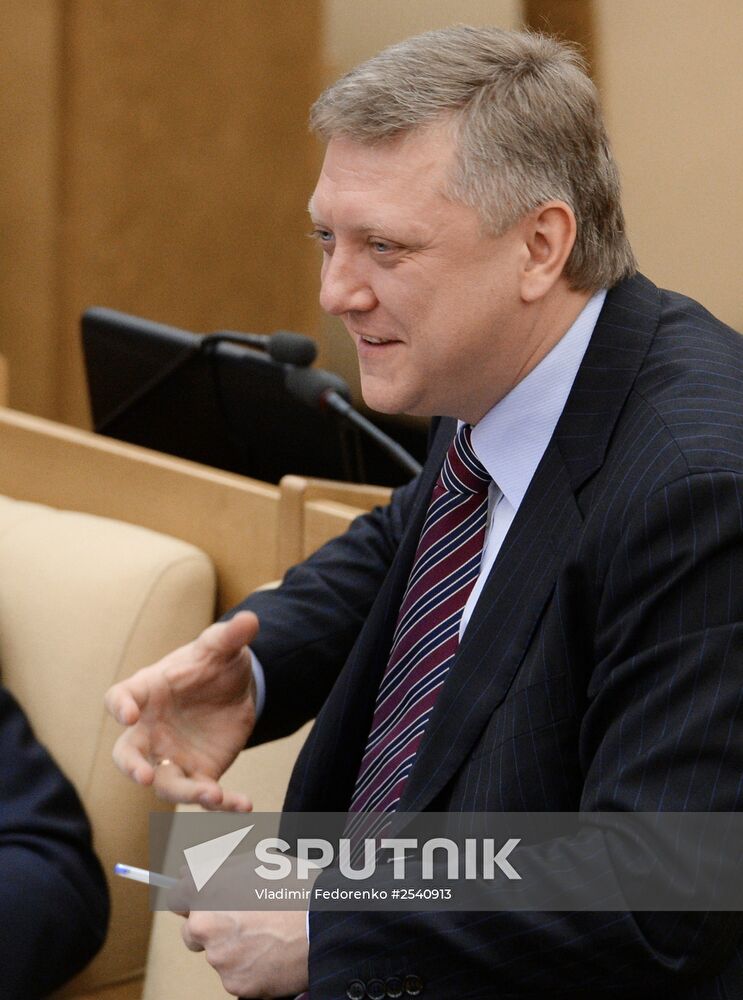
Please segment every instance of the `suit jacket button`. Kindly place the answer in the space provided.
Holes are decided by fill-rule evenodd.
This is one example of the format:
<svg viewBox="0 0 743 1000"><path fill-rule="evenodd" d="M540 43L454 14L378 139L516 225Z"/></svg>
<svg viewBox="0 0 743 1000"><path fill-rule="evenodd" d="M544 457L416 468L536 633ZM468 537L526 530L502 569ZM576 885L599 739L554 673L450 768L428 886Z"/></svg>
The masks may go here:
<svg viewBox="0 0 743 1000"><path fill-rule="evenodd" d="M363 1000L367 995L366 986L364 982L356 980L349 983L346 989L346 997L350 1000Z"/></svg>
<svg viewBox="0 0 743 1000"><path fill-rule="evenodd" d="M386 990L386 996L391 1000L395 1000L403 996L403 982L397 977L391 977L386 980L385 986Z"/></svg>
<svg viewBox="0 0 743 1000"><path fill-rule="evenodd" d="M367 997L371 1000L385 1000L387 994L384 982L378 979L373 979L368 982L366 987Z"/></svg>
<svg viewBox="0 0 743 1000"><path fill-rule="evenodd" d="M406 996L419 996L423 991L423 982L419 976L415 975L407 975L404 980L404 988Z"/></svg>

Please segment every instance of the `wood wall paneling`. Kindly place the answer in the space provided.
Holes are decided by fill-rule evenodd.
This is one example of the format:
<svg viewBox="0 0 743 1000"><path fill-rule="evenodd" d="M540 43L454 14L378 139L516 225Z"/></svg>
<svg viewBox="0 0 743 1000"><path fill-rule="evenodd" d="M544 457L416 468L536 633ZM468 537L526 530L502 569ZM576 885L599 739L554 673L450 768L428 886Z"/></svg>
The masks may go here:
<svg viewBox="0 0 743 1000"><path fill-rule="evenodd" d="M0 156L0 350L7 358L13 381L10 397L12 405L50 416L56 411L58 354L59 346L56 335L58 317L57 302L58 147L59 107L58 67L61 29L59 8L54 0L4 0L0 6L0 132L3 138Z"/></svg>
<svg viewBox="0 0 743 1000"><path fill-rule="evenodd" d="M17 24L15 48L37 31L34 21L47 19L48 44L35 43L33 53L48 78L44 93L49 113L32 131L34 143L46 153L37 183L51 252L45 256L29 245L13 258L11 285L26 268L51 271L47 295L28 294L24 308L33 315L45 368L58 387L17 395L16 405L82 425L87 418L78 326L80 311L96 303L197 330L228 328L266 331L284 326L314 334L317 321L316 257L304 237L306 201L314 180L318 154L306 128L307 109L320 87L320 4L299 1L225 0L109 0L94 3L83 0L8 0L0 11L0 28L13 14ZM12 384L23 384L27 377L18 343L22 337L21 304L16 302L14 314L4 317L1 347L10 358ZM40 79L30 73L17 77L17 105L40 90ZM14 204L21 177L0 196L2 206Z"/></svg>

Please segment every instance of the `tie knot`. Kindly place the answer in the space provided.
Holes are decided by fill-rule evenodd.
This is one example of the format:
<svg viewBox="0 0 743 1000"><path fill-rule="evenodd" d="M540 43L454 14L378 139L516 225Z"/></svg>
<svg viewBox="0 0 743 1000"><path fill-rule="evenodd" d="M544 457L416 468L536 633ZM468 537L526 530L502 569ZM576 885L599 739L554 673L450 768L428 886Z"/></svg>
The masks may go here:
<svg viewBox="0 0 743 1000"><path fill-rule="evenodd" d="M474 452L471 441L471 426L465 423L458 431L448 450L442 471L442 482L447 491L462 493L478 493L487 491L491 481L491 477Z"/></svg>

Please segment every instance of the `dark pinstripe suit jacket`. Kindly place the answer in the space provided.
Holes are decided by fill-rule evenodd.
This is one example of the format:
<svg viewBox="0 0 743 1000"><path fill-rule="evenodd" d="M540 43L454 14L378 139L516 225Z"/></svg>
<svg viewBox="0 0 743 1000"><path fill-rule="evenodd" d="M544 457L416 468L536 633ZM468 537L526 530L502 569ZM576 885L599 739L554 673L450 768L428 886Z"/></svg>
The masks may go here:
<svg viewBox="0 0 743 1000"><path fill-rule="evenodd" d="M610 291L561 419L496 561L432 716L401 803L400 810L738 810L743 786L743 591L736 578L743 559L743 340L695 303L636 276ZM343 997L349 981L417 973L429 998L652 996L664 986L677 998L743 997L743 956L738 918L727 914L500 913L311 914L312 997ZM263 629L255 647L267 668L268 710L256 733L257 741L286 733L317 711L317 722L295 769L286 804L288 810L345 810L351 794L393 628L432 487L455 424L442 420L422 476L396 494L389 508L360 519L348 533L289 574L281 592L254 596L245 603L260 615ZM598 833L593 848L609 857Z"/></svg>

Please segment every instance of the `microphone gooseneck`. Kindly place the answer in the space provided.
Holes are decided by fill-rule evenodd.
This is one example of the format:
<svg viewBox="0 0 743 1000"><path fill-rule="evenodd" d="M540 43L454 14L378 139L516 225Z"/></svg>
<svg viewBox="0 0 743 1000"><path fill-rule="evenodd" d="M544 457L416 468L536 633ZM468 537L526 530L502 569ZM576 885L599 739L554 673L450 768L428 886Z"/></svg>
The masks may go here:
<svg viewBox="0 0 743 1000"><path fill-rule="evenodd" d="M285 373L285 386L292 395L309 407L325 409L327 405L327 394L335 393L344 400L350 399L350 393L346 382L339 376L321 369L309 368L299 368L289 367Z"/></svg>
<svg viewBox="0 0 743 1000"><path fill-rule="evenodd" d="M347 384L338 376L321 369L301 368L288 368L285 375L285 384L289 392L308 406L332 410L357 427L376 442L381 449L412 475L416 475L421 471L422 465L400 445L354 409L350 402L350 394Z"/></svg>

